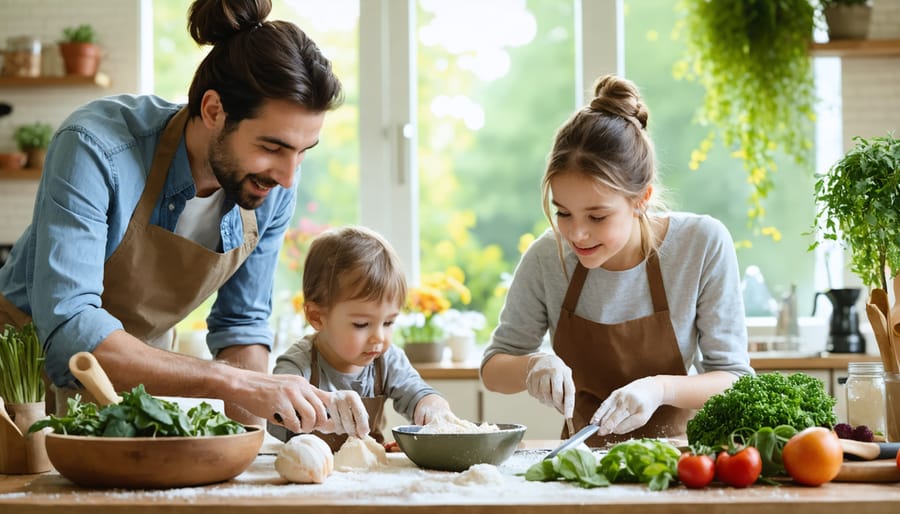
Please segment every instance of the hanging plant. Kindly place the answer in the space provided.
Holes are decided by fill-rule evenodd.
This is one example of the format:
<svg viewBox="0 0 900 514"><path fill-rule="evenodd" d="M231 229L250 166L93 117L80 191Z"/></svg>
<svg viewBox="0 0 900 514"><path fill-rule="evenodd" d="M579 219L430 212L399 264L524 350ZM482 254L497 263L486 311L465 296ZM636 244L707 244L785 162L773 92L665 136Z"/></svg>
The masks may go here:
<svg viewBox="0 0 900 514"><path fill-rule="evenodd" d="M813 78L808 48L813 33L815 9L810 0L731 0L727 1L681 0L680 7L685 15L679 27L687 35L687 51L685 59L675 65L675 79L685 78L700 83L706 90L704 101L698 112L698 122L715 127L692 154L691 169L697 169L712 146L718 131L725 146L742 162L748 181L752 186L749 217L757 220L765 214L760 203L773 188L772 173L776 171L775 155L781 151L811 173L810 158L813 145L810 137L815 101Z"/></svg>

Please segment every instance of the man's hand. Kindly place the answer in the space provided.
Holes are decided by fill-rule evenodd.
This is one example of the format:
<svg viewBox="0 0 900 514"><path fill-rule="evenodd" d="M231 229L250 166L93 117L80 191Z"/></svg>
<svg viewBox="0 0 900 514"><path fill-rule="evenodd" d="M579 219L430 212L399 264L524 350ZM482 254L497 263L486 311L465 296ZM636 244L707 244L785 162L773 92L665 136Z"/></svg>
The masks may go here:
<svg viewBox="0 0 900 514"><path fill-rule="evenodd" d="M645 377L630 383L614 391L600 406L591 418L591 423L601 426L597 433L602 436L612 433L621 434L629 432L645 425L652 415L663 402L665 391L663 383L655 377Z"/></svg>
<svg viewBox="0 0 900 514"><path fill-rule="evenodd" d="M567 418L573 417L575 390L571 370L558 356L546 353L537 353L530 356L527 365L526 386L529 393L544 404L553 407Z"/></svg>

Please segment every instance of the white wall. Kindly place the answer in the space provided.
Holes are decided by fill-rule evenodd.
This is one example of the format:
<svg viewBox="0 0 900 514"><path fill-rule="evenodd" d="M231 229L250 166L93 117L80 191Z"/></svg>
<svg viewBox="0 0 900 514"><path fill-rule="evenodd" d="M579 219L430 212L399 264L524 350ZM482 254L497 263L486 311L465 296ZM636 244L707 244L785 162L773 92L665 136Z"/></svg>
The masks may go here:
<svg viewBox="0 0 900 514"><path fill-rule="evenodd" d="M852 137L861 136L866 138L885 135L889 131L895 131L895 137L900 137L900 56L884 57L846 58L842 60L843 138L845 151L853 146ZM873 39L900 39L900 0L878 0L873 3L873 10L869 36Z"/></svg>
<svg viewBox="0 0 900 514"><path fill-rule="evenodd" d="M128 92L137 92L139 82L140 0L0 0L0 48L5 49L7 38L24 35L37 36L43 43L42 75L63 75L62 66L56 43L61 37L63 28L84 23L93 24L103 51L100 70L111 78L112 86L107 89L88 87L65 88L53 87L29 88L0 88L0 102L12 104L13 113L0 119L0 151L15 150L12 134L16 126L35 121L48 122L57 127L75 107L97 97ZM30 222L38 181L18 180L1 180L0 185L0 244L14 243Z"/></svg>

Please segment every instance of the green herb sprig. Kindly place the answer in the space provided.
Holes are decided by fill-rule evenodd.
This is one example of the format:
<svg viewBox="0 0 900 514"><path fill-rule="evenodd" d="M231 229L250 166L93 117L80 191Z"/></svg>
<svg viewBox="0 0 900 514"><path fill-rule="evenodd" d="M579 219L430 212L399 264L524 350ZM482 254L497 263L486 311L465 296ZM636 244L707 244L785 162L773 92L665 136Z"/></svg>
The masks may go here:
<svg viewBox="0 0 900 514"><path fill-rule="evenodd" d="M43 347L38 339L36 331L31 322L20 329L7 324L0 336L0 395L7 403L30 403L44 401L45 392L42 377L43 363L45 359Z"/></svg>

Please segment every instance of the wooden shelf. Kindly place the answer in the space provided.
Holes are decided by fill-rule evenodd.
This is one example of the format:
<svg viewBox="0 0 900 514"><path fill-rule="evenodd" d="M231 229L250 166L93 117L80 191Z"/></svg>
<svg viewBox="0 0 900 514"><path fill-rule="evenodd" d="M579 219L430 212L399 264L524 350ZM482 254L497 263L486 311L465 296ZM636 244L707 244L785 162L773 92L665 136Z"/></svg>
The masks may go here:
<svg viewBox="0 0 900 514"><path fill-rule="evenodd" d="M25 168L26 169L0 169L0 181L7 180L39 180L41 176L41 170Z"/></svg>
<svg viewBox="0 0 900 514"><path fill-rule="evenodd" d="M0 87L11 88L36 87L74 87L85 86L106 88L110 86L111 82L110 78L106 75L102 73L98 73L91 77L73 75L59 76L25 77L0 77Z"/></svg>
<svg viewBox="0 0 900 514"><path fill-rule="evenodd" d="M900 39L862 39L860 40L837 40L824 43L812 43L810 46L810 55L817 57L833 56L846 58L851 57L873 57L900 56Z"/></svg>

